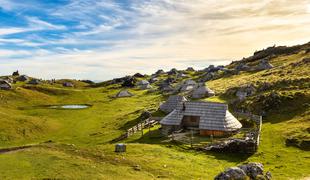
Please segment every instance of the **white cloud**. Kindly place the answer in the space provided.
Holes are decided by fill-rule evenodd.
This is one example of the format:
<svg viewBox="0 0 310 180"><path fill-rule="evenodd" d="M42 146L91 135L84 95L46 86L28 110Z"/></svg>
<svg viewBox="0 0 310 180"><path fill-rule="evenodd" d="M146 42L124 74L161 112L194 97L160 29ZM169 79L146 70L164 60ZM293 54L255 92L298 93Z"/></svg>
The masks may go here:
<svg viewBox="0 0 310 180"><path fill-rule="evenodd" d="M310 21L309 4L307 0L292 1L288 0L226 0L220 1L212 0L208 1L202 0L158 0L142 1L132 0L130 6L125 8L120 4L110 0L99 1L81 0L76 0L64 6L56 9L48 9L47 12L52 16L66 20L73 20L80 23L74 27L80 30L73 32L68 31L61 38L50 40L44 37L26 37L24 42L19 43L40 48L40 46L52 46L48 52L42 52L30 50L32 57L21 60L10 61L0 68L0 72L9 72L8 68L1 69L8 66L10 70L20 69L30 74L52 78L69 77L74 78L107 79L140 71L144 73L150 73L159 68L169 69L173 67L180 68L191 66L202 68L209 64L227 63L231 60L240 59L251 54L258 49L275 44L280 45L291 45L309 41L310 33ZM64 30L71 28L62 25L58 25L30 16L27 20L39 29ZM22 32L26 29L13 28L9 30L0 29L0 35ZM12 40L2 39L2 43L18 43L18 40ZM31 38L38 41L31 43ZM78 49L87 49L87 51L77 50Z"/></svg>
<svg viewBox="0 0 310 180"><path fill-rule="evenodd" d="M26 17L27 20L29 25L30 25L31 28L32 26L32 30L44 30L48 29L53 30L66 30L66 26L60 25L55 25L48 22L42 20L36 17Z"/></svg>

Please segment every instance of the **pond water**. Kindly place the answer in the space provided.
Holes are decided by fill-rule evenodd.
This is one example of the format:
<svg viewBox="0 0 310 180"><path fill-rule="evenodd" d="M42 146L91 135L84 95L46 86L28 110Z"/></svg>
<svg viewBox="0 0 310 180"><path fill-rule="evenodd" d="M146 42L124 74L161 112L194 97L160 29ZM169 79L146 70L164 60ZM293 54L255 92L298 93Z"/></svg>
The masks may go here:
<svg viewBox="0 0 310 180"><path fill-rule="evenodd" d="M90 105L86 105L82 104L84 105L53 105L48 107L48 108L53 109L85 109L90 107Z"/></svg>

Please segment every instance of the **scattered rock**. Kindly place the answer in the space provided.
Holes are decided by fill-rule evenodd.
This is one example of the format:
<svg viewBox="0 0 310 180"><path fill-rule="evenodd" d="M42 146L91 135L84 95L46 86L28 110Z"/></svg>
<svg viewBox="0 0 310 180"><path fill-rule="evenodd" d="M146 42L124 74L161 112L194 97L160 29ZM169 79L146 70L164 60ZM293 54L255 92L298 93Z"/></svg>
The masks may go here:
<svg viewBox="0 0 310 180"><path fill-rule="evenodd" d="M251 69L252 68L247 65L243 63L241 63L239 64L235 67L235 70L240 71L250 71Z"/></svg>
<svg viewBox="0 0 310 180"><path fill-rule="evenodd" d="M28 84L37 85L41 83L40 80L36 79L33 79L29 81Z"/></svg>
<svg viewBox="0 0 310 180"><path fill-rule="evenodd" d="M265 70L270 69L274 67L273 65L269 63L267 59L264 59L259 62L259 63L255 68L254 66L254 70Z"/></svg>
<svg viewBox="0 0 310 180"><path fill-rule="evenodd" d="M214 179L217 180L248 180L246 179L255 180L261 179L264 180L270 180L272 177L271 173L268 170L264 176L264 169L262 164L260 163L249 163L247 164L241 165L237 167L233 167L229 168L217 175Z"/></svg>
<svg viewBox="0 0 310 180"><path fill-rule="evenodd" d="M151 117L152 116L151 112L150 112L146 110L147 111L143 111L140 116L141 119L146 119Z"/></svg>
<svg viewBox="0 0 310 180"><path fill-rule="evenodd" d="M132 168L134 168L134 170L139 171L141 171L141 166L140 165L136 165Z"/></svg>
<svg viewBox="0 0 310 180"><path fill-rule="evenodd" d="M96 83L90 80L82 80L80 81L88 84L94 84Z"/></svg>
<svg viewBox="0 0 310 180"><path fill-rule="evenodd" d="M18 81L24 82L29 80L29 77L25 75L22 75L18 77L15 79Z"/></svg>
<svg viewBox="0 0 310 180"><path fill-rule="evenodd" d="M17 71L13 72L12 75L13 76L20 76L18 69Z"/></svg>
<svg viewBox="0 0 310 180"><path fill-rule="evenodd" d="M164 74L165 72L161 69L155 72L156 75Z"/></svg>
<svg viewBox="0 0 310 180"><path fill-rule="evenodd" d="M74 87L74 84L70 82L64 82L63 85L65 87Z"/></svg>
<svg viewBox="0 0 310 180"><path fill-rule="evenodd" d="M205 76L204 74L201 80L203 82L205 82L211 80L215 77L215 73L211 72L210 73L206 73Z"/></svg>
<svg viewBox="0 0 310 180"><path fill-rule="evenodd" d="M122 87L134 87L136 82L136 81L135 77L127 76L123 78L122 79Z"/></svg>
<svg viewBox="0 0 310 180"><path fill-rule="evenodd" d="M177 75L178 74L178 70L175 68L174 68L167 72L168 74L169 75Z"/></svg>
<svg viewBox="0 0 310 180"><path fill-rule="evenodd" d="M251 179L255 179L258 175L263 175L264 171L263 165L260 163L249 163L244 165L238 166L238 167L244 171Z"/></svg>
<svg viewBox="0 0 310 180"><path fill-rule="evenodd" d="M188 71L194 71L196 70L192 67L189 67L185 70Z"/></svg>
<svg viewBox="0 0 310 180"><path fill-rule="evenodd" d="M246 180L247 178L247 176L243 170L237 167L233 167L226 169L226 170L218 175L213 179L217 180Z"/></svg>
<svg viewBox="0 0 310 180"><path fill-rule="evenodd" d="M132 75L137 78L141 78L145 77L145 76L139 73L135 73L137 74Z"/></svg>

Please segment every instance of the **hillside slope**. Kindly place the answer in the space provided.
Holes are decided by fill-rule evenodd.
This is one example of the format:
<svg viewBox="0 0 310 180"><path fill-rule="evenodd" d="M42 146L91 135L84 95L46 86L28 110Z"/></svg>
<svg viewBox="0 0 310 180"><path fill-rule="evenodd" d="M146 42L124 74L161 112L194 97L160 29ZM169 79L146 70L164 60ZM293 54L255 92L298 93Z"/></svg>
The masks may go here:
<svg viewBox="0 0 310 180"><path fill-rule="evenodd" d="M175 74L170 75L166 73L160 74L153 90L141 90L135 87L124 87L123 79L127 80L127 85L135 81L152 77L139 75L136 79L126 78L113 80L102 83L89 85L83 82L71 80L75 87L64 87L60 84L69 80L58 81L54 84L44 83L37 85L30 85L19 82L13 85L13 90L0 90L0 148L4 148L32 144L37 146L0 154L0 179L126 179L153 179L157 178L172 179L211 179L225 168L248 162L260 162L264 164L266 170L271 171L274 179L305 179L310 177L309 131L310 127L310 93L309 68L310 48L309 44L291 47L275 47L256 52L253 56L236 61L225 67L221 67L211 72L209 67L200 71L186 70L177 72L183 72L184 77L174 78ZM140 133L126 140L128 152L121 154L114 153L114 144L110 144L111 140L119 136L131 125L139 122L141 113L147 110L158 116L164 113L157 111L159 103L167 98L167 94L155 89L167 78L174 79L173 88L186 79L203 80L216 93L216 97L200 99L205 100L227 102L231 110L241 110L250 111L264 116L260 146L258 151L253 155L246 155L223 153L207 153L194 151L183 145L162 141L156 126L150 134L146 129L143 138ZM49 109L47 105L63 105L65 104L90 104L90 108L79 110L71 110ZM267 60L274 68L259 70L247 69L235 71L240 64L255 68L262 60ZM121 89L128 89L135 96L124 98L113 98ZM250 91L245 98L238 97L236 92L246 90Z"/></svg>

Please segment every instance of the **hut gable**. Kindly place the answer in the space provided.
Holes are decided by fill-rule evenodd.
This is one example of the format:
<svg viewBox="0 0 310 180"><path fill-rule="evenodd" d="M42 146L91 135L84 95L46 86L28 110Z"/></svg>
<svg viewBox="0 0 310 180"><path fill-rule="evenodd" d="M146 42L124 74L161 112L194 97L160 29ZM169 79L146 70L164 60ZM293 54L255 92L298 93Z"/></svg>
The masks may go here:
<svg viewBox="0 0 310 180"><path fill-rule="evenodd" d="M178 126L182 125L182 121L185 116L199 117L199 129L202 130L227 131L236 131L242 127L241 123L229 112L227 104L210 102L182 102L184 103L178 104L177 108L168 115L162 119L160 123L163 125L171 125Z"/></svg>
<svg viewBox="0 0 310 180"><path fill-rule="evenodd" d="M179 104L188 100L183 96L175 95L173 95L169 97L167 101L160 105L160 110L165 111L163 112L169 113L173 111L177 106Z"/></svg>
<svg viewBox="0 0 310 180"><path fill-rule="evenodd" d="M118 92L115 97L117 98L126 97L130 97L134 95L127 90L121 90L123 91Z"/></svg>
<svg viewBox="0 0 310 180"><path fill-rule="evenodd" d="M205 84L200 84L198 88L194 90L192 94L192 98L199 99L199 98L210 97L215 95L214 91L213 91L209 88L204 85Z"/></svg>
<svg viewBox="0 0 310 180"><path fill-rule="evenodd" d="M0 79L0 89L4 90L8 90L12 88L11 84L7 81L5 80Z"/></svg>

